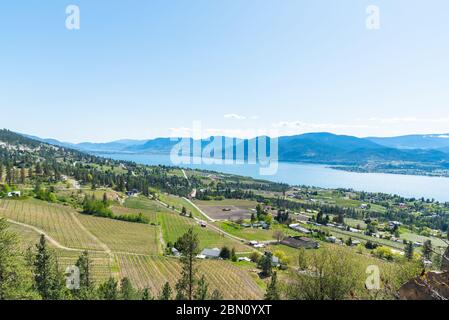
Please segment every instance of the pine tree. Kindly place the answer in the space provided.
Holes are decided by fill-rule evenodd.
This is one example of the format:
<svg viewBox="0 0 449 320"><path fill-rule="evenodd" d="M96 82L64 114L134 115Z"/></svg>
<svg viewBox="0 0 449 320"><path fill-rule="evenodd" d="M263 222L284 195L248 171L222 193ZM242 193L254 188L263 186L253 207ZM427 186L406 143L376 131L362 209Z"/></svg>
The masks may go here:
<svg viewBox="0 0 449 320"><path fill-rule="evenodd" d="M172 298L172 290L169 283L167 281L164 285L160 295L159 300L171 300Z"/></svg>
<svg viewBox="0 0 449 320"><path fill-rule="evenodd" d="M113 278L111 276L107 281L99 286L98 291L99 297L104 300L118 300L119 295L118 290L118 285L117 281Z"/></svg>
<svg viewBox="0 0 449 320"><path fill-rule="evenodd" d="M135 290L132 285L129 279L129 278L126 277L122 279L120 285L120 295L121 299L126 300L133 300L136 298L136 294Z"/></svg>
<svg viewBox="0 0 449 320"><path fill-rule="evenodd" d="M198 282L197 288L195 294L195 300L207 300L208 296L208 285L205 279L204 275L203 275Z"/></svg>
<svg viewBox="0 0 449 320"><path fill-rule="evenodd" d="M267 289L267 291L265 295L265 300L279 300L280 298L279 292L277 284L277 274L275 271L272 276L271 281Z"/></svg>
<svg viewBox="0 0 449 320"><path fill-rule="evenodd" d="M5 219L0 219L0 300L11 300L34 299L39 297L37 293L33 290L33 280L31 271L25 260L21 257L19 244L16 235L7 231L8 225Z"/></svg>
<svg viewBox="0 0 449 320"><path fill-rule="evenodd" d="M34 264L35 282L36 288L43 300L56 300L61 299L64 295L65 291L63 274L58 269L57 263L53 253L48 249L45 236L41 235L39 243L36 245L37 249L37 253L35 259Z"/></svg>
<svg viewBox="0 0 449 320"><path fill-rule="evenodd" d="M145 288L142 293L142 298L141 300L149 301L150 300L154 300L149 289L147 288Z"/></svg>
<svg viewBox="0 0 449 320"><path fill-rule="evenodd" d="M80 285L79 289L77 293L83 300L88 299L93 299L95 295L95 285L92 276L91 271L92 267L92 263L87 251L84 251L78 259L75 265L79 268L80 274Z"/></svg>
<svg viewBox="0 0 449 320"><path fill-rule="evenodd" d="M431 240L427 240L423 243L423 247L422 252L424 258L428 260L431 260L432 256L432 252L433 252Z"/></svg>
<svg viewBox="0 0 449 320"><path fill-rule="evenodd" d="M194 264L195 257L199 252L199 244L198 235L193 232L193 228L190 228L183 236L178 239L176 243L176 247L182 255L180 260L182 264L181 278L176 285L177 296L176 297L177 300L192 300L193 298L195 282L196 282L196 272Z"/></svg>
<svg viewBox="0 0 449 320"><path fill-rule="evenodd" d="M413 259L414 252L414 248L412 242L408 242L405 247L405 255L406 259L410 261L411 260Z"/></svg>

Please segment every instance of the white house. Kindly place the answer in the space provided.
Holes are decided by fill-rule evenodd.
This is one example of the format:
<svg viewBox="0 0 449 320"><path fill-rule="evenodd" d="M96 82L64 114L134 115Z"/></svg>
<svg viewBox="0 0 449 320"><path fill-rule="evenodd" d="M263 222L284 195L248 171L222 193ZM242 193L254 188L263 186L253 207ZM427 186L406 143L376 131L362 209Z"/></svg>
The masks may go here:
<svg viewBox="0 0 449 320"><path fill-rule="evenodd" d="M21 192L19 191L13 191L8 193L8 197L19 197L21 196Z"/></svg>

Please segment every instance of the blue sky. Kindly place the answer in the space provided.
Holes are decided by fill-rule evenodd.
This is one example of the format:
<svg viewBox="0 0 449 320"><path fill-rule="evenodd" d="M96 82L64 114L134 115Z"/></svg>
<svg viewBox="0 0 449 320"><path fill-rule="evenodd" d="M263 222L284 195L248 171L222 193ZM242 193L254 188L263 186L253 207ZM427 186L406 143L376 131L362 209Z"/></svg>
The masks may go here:
<svg viewBox="0 0 449 320"><path fill-rule="evenodd" d="M0 9L0 126L17 131L74 142L87 141L105 141L124 138L147 138L170 135L175 128L178 134L189 134L194 121L201 121L204 135L215 134L246 136L272 129L279 134L291 134L314 131L324 131L361 136L384 136L414 133L441 133L449 131L449 40L449 2L444 0L415 1L397 0L326 0L254 0L236 1L214 0L133 0L103 0L41 1L29 0L26 4L15 1L1 1ZM65 7L70 4L78 5L81 12L81 29L69 31L65 27ZM366 28L367 5L377 5L380 10L380 30L373 31Z"/></svg>

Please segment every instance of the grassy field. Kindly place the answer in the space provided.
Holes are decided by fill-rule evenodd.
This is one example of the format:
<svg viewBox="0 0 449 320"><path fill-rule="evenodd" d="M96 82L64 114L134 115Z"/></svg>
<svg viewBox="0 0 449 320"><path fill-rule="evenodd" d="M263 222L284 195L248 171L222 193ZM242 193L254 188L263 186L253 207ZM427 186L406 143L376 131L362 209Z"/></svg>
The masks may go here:
<svg viewBox="0 0 449 320"><path fill-rule="evenodd" d="M147 287L151 289L153 295L158 295L163 285L168 281L173 289L180 276L180 266L179 262L176 258L158 257L152 257L125 255L118 255L118 259L122 276L129 277L135 286L141 288ZM228 299L256 299L262 297L262 293L259 287L247 272L235 266L228 262L207 260L198 262L198 275L204 274L206 279L210 285L209 289L211 293L216 288Z"/></svg>
<svg viewBox="0 0 449 320"><path fill-rule="evenodd" d="M45 202L36 200L0 200L0 217L6 218L33 226L45 232L57 241L64 246L72 248L95 250L102 250L101 245L81 228L74 218L78 213L69 207L53 204L49 204Z"/></svg>

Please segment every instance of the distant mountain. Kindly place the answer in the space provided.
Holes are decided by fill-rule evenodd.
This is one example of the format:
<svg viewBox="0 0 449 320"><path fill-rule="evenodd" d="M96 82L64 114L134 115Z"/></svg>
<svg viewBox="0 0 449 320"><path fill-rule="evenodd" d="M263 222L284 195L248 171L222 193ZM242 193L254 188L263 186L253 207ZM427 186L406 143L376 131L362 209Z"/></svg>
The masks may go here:
<svg viewBox="0 0 449 320"><path fill-rule="evenodd" d="M383 146L400 149L435 149L440 150L445 152L449 152L449 134L433 134L429 135L409 135L403 136L382 138L374 137L366 138L369 140Z"/></svg>
<svg viewBox="0 0 449 320"><path fill-rule="evenodd" d="M94 152L121 152L132 146L139 146L144 144L149 140L134 140L128 139L120 140L104 143L99 143L85 142L76 144L67 142L62 142L58 140L54 139L48 139L30 135L22 134L24 136L31 139L50 144L58 146L76 149L81 151Z"/></svg>
<svg viewBox="0 0 449 320"><path fill-rule="evenodd" d="M443 152L445 147L449 148L449 139L435 136L428 138L421 136L396 137L392 138L360 138L344 135L339 135L324 132L320 133L309 133L300 135L279 137L278 142L278 155L280 161L338 164L365 164L371 161L401 162L438 163L449 163L449 154ZM150 154L169 154L180 138L175 139L167 138L160 138L149 140L121 140L105 143L90 143L70 144L51 139L41 139L33 136L33 139L56 145L68 147L92 153L127 153ZM227 152L233 152L237 147L244 143L246 160L249 148L254 148L259 137L248 140L225 138L234 142L232 146L225 146ZM201 141L202 150L210 143L210 139L220 139L224 141L225 137L218 136ZM433 148L418 141L430 141ZM193 143L194 139L188 139L189 143ZM438 146L442 150L435 150Z"/></svg>

